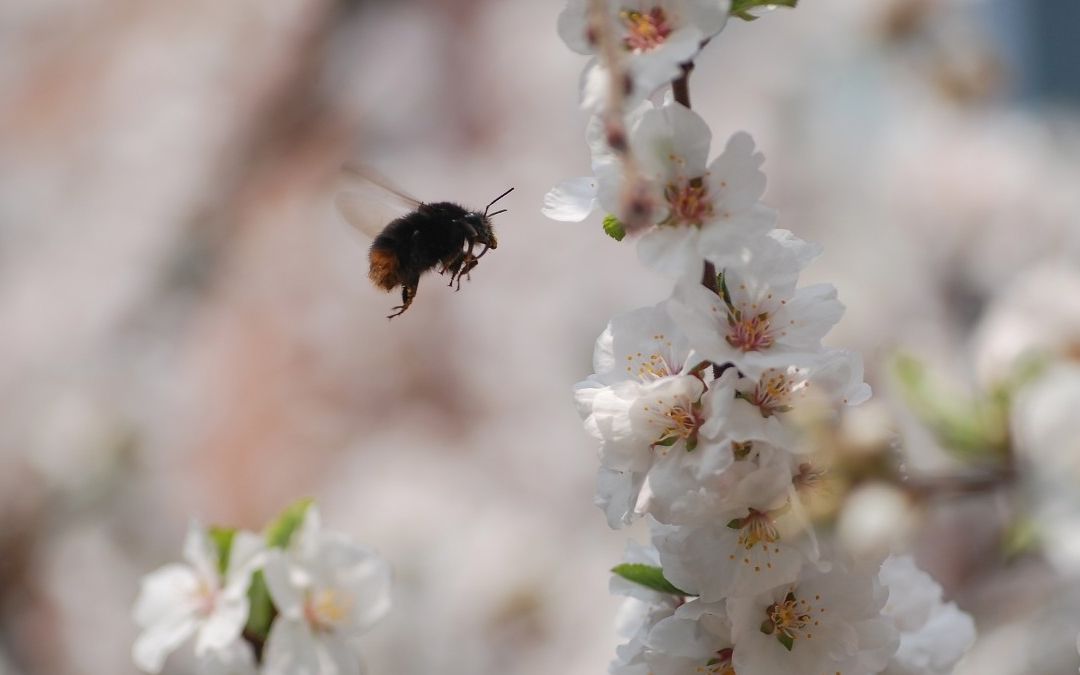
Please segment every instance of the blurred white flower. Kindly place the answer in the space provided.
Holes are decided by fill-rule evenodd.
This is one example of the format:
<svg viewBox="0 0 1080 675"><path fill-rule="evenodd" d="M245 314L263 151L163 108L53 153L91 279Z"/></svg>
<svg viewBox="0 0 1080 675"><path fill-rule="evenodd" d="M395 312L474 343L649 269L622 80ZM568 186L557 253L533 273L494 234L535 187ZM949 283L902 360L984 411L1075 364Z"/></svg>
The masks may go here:
<svg viewBox="0 0 1080 675"><path fill-rule="evenodd" d="M1014 374L1018 361L1032 357L1054 357L1076 353L1080 345L1080 272L1074 263L1052 261L1025 271L1005 285L983 316L973 338L977 371L981 379L988 385L1000 383Z"/></svg>
<svg viewBox="0 0 1080 675"><path fill-rule="evenodd" d="M734 598L727 602L735 646L734 663L736 672L757 675L789 675L793 673L829 673L842 672L846 675L869 675L882 672L898 645L898 632L891 621L880 616L888 595L878 580L877 569L863 570L835 559L827 573L808 566L799 581L772 589L754 597Z"/></svg>
<svg viewBox="0 0 1080 675"><path fill-rule="evenodd" d="M264 574L271 597L279 613L271 627L266 646L264 673L270 675L355 675L363 671L358 651L357 638L371 628L390 608L390 570L386 561L370 548L356 544L341 534L322 531L317 509L313 506L306 511L304 521L286 550L274 549L268 553Z"/></svg>
<svg viewBox="0 0 1080 675"><path fill-rule="evenodd" d="M921 525L920 516L910 495L895 486L881 482L869 481L854 488L846 497L836 523L836 537L846 550L860 557L881 559L893 551L902 550Z"/></svg>
<svg viewBox="0 0 1080 675"><path fill-rule="evenodd" d="M199 675L255 675L259 672L257 667L253 650L249 643L241 639L236 639L220 650L211 650L199 658L197 667Z"/></svg>
<svg viewBox="0 0 1080 675"><path fill-rule="evenodd" d="M706 41L721 31L726 23L730 6L729 0L618 0L607 4L609 25L614 29L614 36L626 56L626 66L632 77L632 93L644 97L681 74L681 63L691 61ZM589 37L588 0L570 0L558 19L558 33L573 51L583 54L597 54L597 47ZM601 68L595 61L588 66L590 71ZM585 81L600 79L605 76L595 75L591 78L586 76Z"/></svg>
<svg viewBox="0 0 1080 675"><path fill-rule="evenodd" d="M143 578L134 609L134 621L143 629L133 645L132 654L136 665L142 670L153 673L160 672L167 655L195 634L195 654L201 659L215 660L215 651L233 651L248 618L249 604L247 593L254 570L262 562L263 544L259 536L246 532L237 532L232 540L227 569L224 575L220 574L218 549L206 531L197 522L191 522L185 541L183 555L188 564L169 564Z"/></svg>
<svg viewBox="0 0 1080 675"><path fill-rule="evenodd" d="M943 603L941 587L931 577L916 566L911 556L894 556L887 559L881 567L880 579L889 592L889 599L883 610L883 614L894 621L900 633L900 646L889 662L884 675L948 675L975 640L975 627L972 618L953 603Z"/></svg>
<svg viewBox="0 0 1080 675"><path fill-rule="evenodd" d="M1053 365L1035 381L1020 389L1013 403L1010 422L1017 455L1025 460L1023 466L1026 492L1031 502L1031 521L1039 534L1039 541L1051 562L1066 574L1075 574L1080 568L1080 417L1075 413L1080 407L1080 363L1060 362Z"/></svg>

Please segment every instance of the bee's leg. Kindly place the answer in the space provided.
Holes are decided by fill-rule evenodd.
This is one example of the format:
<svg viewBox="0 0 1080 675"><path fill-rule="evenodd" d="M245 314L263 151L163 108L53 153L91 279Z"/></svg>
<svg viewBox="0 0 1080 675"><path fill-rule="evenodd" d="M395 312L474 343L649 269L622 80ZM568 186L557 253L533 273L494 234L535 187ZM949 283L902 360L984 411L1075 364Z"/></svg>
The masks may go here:
<svg viewBox="0 0 1080 675"><path fill-rule="evenodd" d="M418 286L418 276L405 281L402 285L402 305L393 307L394 312L386 317L391 319L402 314L408 309L416 295Z"/></svg>
<svg viewBox="0 0 1080 675"><path fill-rule="evenodd" d="M448 286L452 287L456 278L458 277L460 270L467 254L463 252L460 252L443 264L444 268L451 272L450 279Z"/></svg>
<svg viewBox="0 0 1080 675"><path fill-rule="evenodd" d="M478 265L479 256L470 256L458 276L464 275L471 281L470 271Z"/></svg>
<svg viewBox="0 0 1080 675"><path fill-rule="evenodd" d="M479 234L473 226L468 223L463 221L458 221L463 223L467 247L464 255L469 258L473 257L473 249L479 239Z"/></svg>

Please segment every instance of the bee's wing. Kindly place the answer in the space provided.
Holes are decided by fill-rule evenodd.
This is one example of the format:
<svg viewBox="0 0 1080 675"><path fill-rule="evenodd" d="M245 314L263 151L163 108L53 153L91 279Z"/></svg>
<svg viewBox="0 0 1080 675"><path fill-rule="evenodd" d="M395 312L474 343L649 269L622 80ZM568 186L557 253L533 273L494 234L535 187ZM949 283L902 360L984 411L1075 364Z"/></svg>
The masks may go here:
<svg viewBox="0 0 1080 675"><path fill-rule="evenodd" d="M367 167L352 165L347 165L342 172L334 199L335 206L342 217L348 224L372 238L376 237L389 222L420 207L421 202L394 187L389 181L373 170Z"/></svg>

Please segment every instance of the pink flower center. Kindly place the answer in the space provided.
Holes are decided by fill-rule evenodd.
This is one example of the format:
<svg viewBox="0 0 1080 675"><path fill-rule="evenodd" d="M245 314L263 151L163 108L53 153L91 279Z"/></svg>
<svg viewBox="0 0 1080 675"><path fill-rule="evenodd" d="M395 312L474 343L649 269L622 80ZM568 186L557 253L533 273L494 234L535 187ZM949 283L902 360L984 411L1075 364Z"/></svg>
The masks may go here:
<svg viewBox="0 0 1080 675"><path fill-rule="evenodd" d="M205 581L200 581L195 593L198 605L198 612L203 616L208 616L213 613L217 603L218 595L218 590L209 583Z"/></svg>
<svg viewBox="0 0 1080 675"><path fill-rule="evenodd" d="M627 50L636 53L646 52L656 48L663 44L672 31L663 8L655 7L647 12L632 10L624 10L620 12L620 16L628 30L628 34L624 39L624 44Z"/></svg>
<svg viewBox="0 0 1080 675"><path fill-rule="evenodd" d="M773 345L775 340L771 332L770 318L767 312L751 316L745 316L738 310L731 310L728 317L729 333L726 339L729 345L744 352L759 351L767 349Z"/></svg>
<svg viewBox="0 0 1080 675"><path fill-rule="evenodd" d="M665 198L669 205L670 212L665 224L674 225L689 225L700 226L712 219L714 211L712 201L708 198L707 187L704 183L698 184L694 180L680 186L674 183L669 183L665 188Z"/></svg>

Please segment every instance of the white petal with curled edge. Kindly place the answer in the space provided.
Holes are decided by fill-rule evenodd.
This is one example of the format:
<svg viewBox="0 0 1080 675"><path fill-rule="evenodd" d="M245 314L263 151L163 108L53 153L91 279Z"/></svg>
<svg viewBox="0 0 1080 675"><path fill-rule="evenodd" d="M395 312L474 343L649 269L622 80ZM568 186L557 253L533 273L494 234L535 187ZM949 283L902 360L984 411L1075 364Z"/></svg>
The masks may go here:
<svg viewBox="0 0 1080 675"><path fill-rule="evenodd" d="M191 564L201 579L216 586L220 583L217 548L197 521L191 520L186 537L183 550L184 559Z"/></svg>
<svg viewBox="0 0 1080 675"><path fill-rule="evenodd" d="M290 562L287 556L279 550L270 551L263 569L264 578L274 604L282 616L299 620L303 614L302 604L303 600L301 591L294 583Z"/></svg>
<svg viewBox="0 0 1080 675"><path fill-rule="evenodd" d="M273 622L268 638L263 669L264 675L323 675L320 665L318 645L306 622L279 618Z"/></svg>
<svg viewBox="0 0 1080 675"><path fill-rule="evenodd" d="M644 234L638 242L638 257L642 263L668 277L693 279L700 278L705 258L698 252L698 243L699 232L697 228L692 226L659 226Z"/></svg>
<svg viewBox="0 0 1080 675"><path fill-rule="evenodd" d="M248 616L249 602L246 595L241 597L225 598L220 598L217 603L212 614L208 616L199 629L195 646L196 656L204 656L208 651L221 649L233 642L241 635Z"/></svg>
<svg viewBox="0 0 1080 675"><path fill-rule="evenodd" d="M554 220L565 222L581 222L595 210L597 203L597 180L592 177L579 177L562 181L544 196L544 205L541 211L545 216Z"/></svg>
<svg viewBox="0 0 1080 675"><path fill-rule="evenodd" d="M198 671L200 675L257 675L258 671L251 645L243 640L237 639L220 649L210 650L198 659Z"/></svg>
<svg viewBox="0 0 1080 675"><path fill-rule="evenodd" d="M326 532L320 550L320 565L323 569L321 578L317 579L316 583L334 588L345 594L351 599L352 609L341 629L349 634L356 635L366 631L390 610L390 566L373 549L353 543L345 537Z"/></svg>
<svg viewBox="0 0 1080 675"><path fill-rule="evenodd" d="M320 649L320 660L322 667L320 675L360 675L364 671L358 654L353 651L346 641L334 635L324 635L319 637Z"/></svg>
<svg viewBox="0 0 1080 675"><path fill-rule="evenodd" d="M149 673L159 673L167 656L190 637L196 630L197 622L194 614L182 607L167 616L161 617L140 634L133 645L132 658L138 668Z"/></svg>
<svg viewBox="0 0 1080 675"><path fill-rule="evenodd" d="M187 605L190 611L194 611L193 599L198 589L199 582L192 568L182 564L170 564L151 573L143 578L133 612L133 618L138 626L145 628L162 620L169 616L181 605Z"/></svg>

